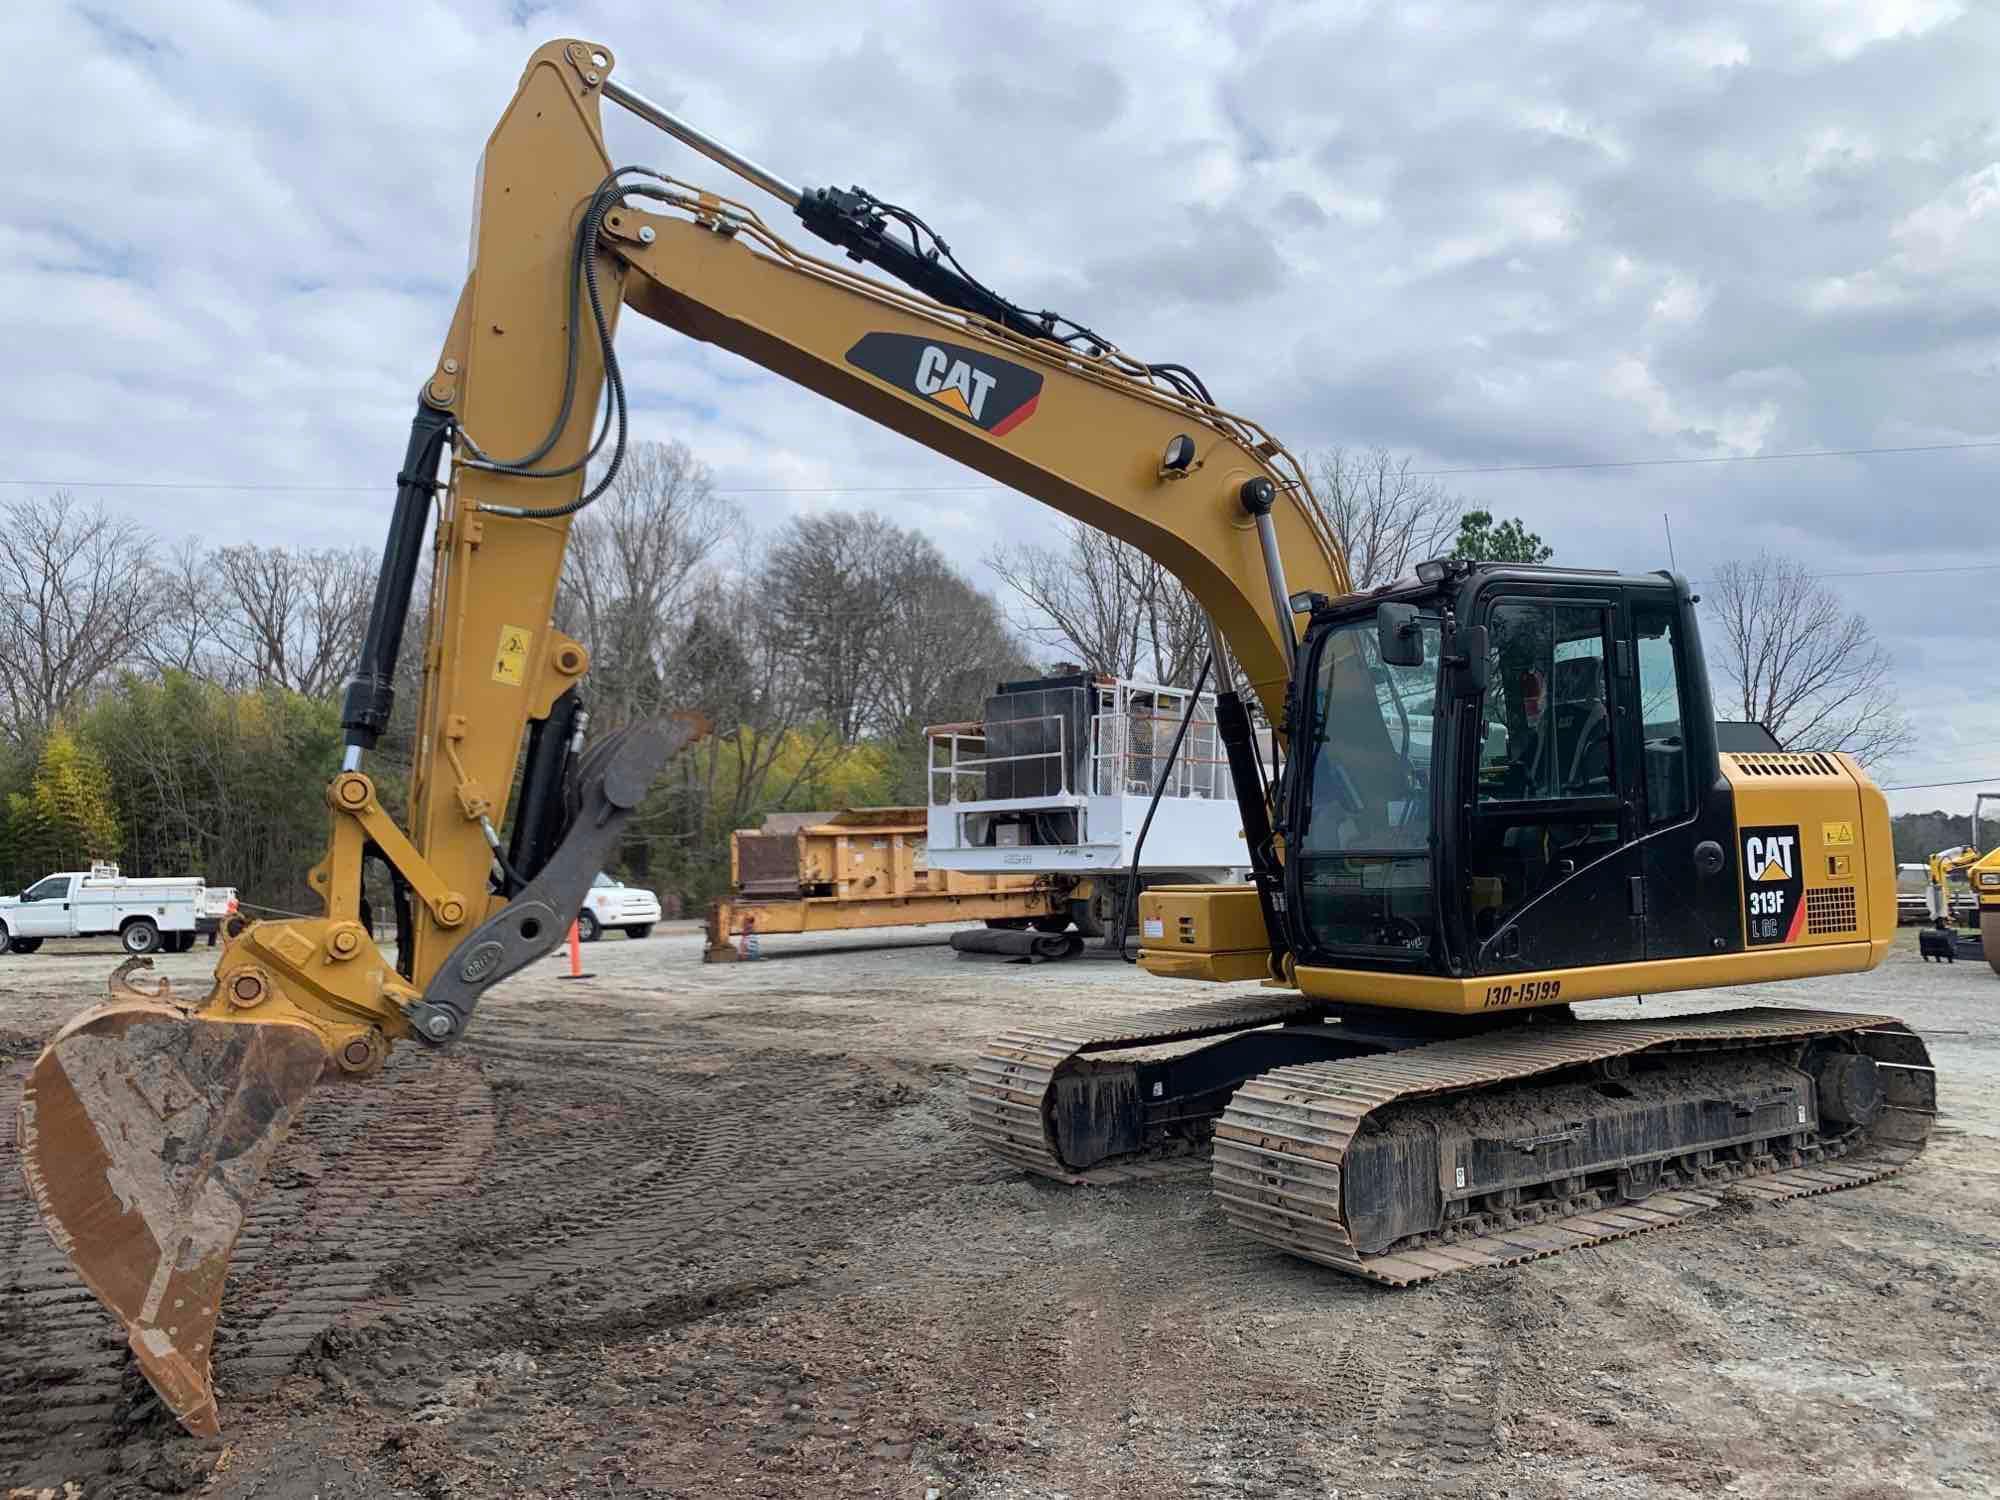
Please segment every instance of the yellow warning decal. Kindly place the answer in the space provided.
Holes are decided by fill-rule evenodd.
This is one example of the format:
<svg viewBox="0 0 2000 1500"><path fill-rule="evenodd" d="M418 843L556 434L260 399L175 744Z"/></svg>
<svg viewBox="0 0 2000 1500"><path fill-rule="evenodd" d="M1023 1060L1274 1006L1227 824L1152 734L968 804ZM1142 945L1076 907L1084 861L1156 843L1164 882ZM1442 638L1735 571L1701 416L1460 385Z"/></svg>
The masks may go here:
<svg viewBox="0 0 2000 1500"><path fill-rule="evenodd" d="M1853 822L1844 820L1822 822L1822 837L1823 845L1828 848L1852 848L1856 842L1855 828Z"/></svg>
<svg viewBox="0 0 2000 1500"><path fill-rule="evenodd" d="M501 627L493 679L498 682L518 686L524 684L527 658L533 633L525 628L508 625Z"/></svg>

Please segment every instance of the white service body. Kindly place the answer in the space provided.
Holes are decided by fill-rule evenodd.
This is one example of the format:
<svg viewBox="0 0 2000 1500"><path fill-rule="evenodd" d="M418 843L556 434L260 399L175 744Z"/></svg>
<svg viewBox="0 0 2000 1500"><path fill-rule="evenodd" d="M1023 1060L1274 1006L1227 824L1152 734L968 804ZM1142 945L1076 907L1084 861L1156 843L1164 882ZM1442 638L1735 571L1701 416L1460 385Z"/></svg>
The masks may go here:
<svg viewBox="0 0 2000 1500"><path fill-rule="evenodd" d="M200 877L136 878L122 876L115 865L97 865L87 872L61 872L45 877L14 897L0 898L0 921L10 942L128 934L128 929L141 929L125 941L132 952L149 953L159 944L155 939L172 934L193 935L202 928L207 887ZM233 905L234 892L218 893Z"/></svg>

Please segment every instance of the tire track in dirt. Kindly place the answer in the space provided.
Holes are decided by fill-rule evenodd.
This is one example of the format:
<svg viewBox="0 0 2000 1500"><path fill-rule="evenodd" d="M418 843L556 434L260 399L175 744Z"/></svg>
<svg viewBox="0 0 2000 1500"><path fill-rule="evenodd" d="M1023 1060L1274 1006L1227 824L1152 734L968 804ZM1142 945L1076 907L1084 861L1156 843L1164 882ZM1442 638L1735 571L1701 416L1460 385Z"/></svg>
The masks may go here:
<svg viewBox="0 0 2000 1500"><path fill-rule="evenodd" d="M373 1080L324 1084L283 1146L236 1244L216 1344L214 1368L225 1416L230 1403L269 1392L351 1301L367 1289L383 1252L422 1234L431 1203L463 1186L492 1147L492 1109L483 1081L469 1062L405 1049ZM0 1184L0 1248L6 1256L0 1315L10 1358L0 1378L0 1474L43 1483L157 1468L161 1453L185 1447L132 1369L121 1330L81 1283L44 1231L17 1172L8 1170ZM10 1156L23 1064L0 1080Z"/></svg>
<svg viewBox="0 0 2000 1500"><path fill-rule="evenodd" d="M19 1170L17 1104L32 1058L23 1058L0 1074L0 1183L0 1346L7 1354L0 1366L0 1479L10 1485L93 1477L104 1472L104 1464L81 1460L63 1474L50 1466L68 1460L68 1434L111 1433L123 1417L121 1389L126 1358L124 1339L45 1232Z"/></svg>
<svg viewBox="0 0 2000 1500"><path fill-rule="evenodd" d="M588 1024L514 1042L501 1026L492 1046L442 1056L401 1048L379 1080L324 1089L281 1151L238 1245L215 1356L226 1426L231 1405L269 1394L296 1369L394 1410L434 1410L454 1372L487 1349L616 1339L730 1305L727 1284L784 1285L788 1267L884 1213L963 1184L937 1170L939 1155L983 1170L983 1156L934 1120L911 1121L897 1089L857 1087L868 1071L849 1059L776 1051L719 1055L706 1037L592 1036ZM0 1317L13 1358L0 1396L0 1474L44 1483L132 1470L134 1439L171 1449L180 1439L134 1383L116 1326L72 1277L11 1173L0 1191L0 1247L9 1257ZM514 1381L483 1400L481 1426L501 1425L533 1392ZM25 1065L5 1075L10 1101Z"/></svg>
<svg viewBox="0 0 2000 1500"><path fill-rule="evenodd" d="M475 1182L477 1196L440 1206L420 1252L383 1268L371 1293L340 1313L307 1367L340 1391L442 1428L424 1440L425 1463L467 1473L492 1457L498 1440L556 1400L575 1399L574 1380L551 1386L558 1370L596 1371L606 1349L639 1350L684 1324L739 1318L869 1226L966 1184L950 1168L985 1169L983 1154L936 1128L928 1097L870 1082L870 1066L847 1058L773 1050L718 1056L704 1037L632 1049L564 1036L560 1066L504 1039L480 1056L496 1098L498 1149ZM767 1446L825 1442L827 1421L845 1449L859 1441L872 1463L907 1462L910 1437L893 1423L880 1432L843 1413L873 1408L851 1391L812 1420L792 1412L773 1437L717 1429L709 1459L719 1468L749 1462ZM487 1361L529 1356L549 1373L481 1396L477 1420L448 1414L447 1389ZM613 1472L632 1469L646 1440L613 1424L578 1441ZM676 1464L700 1465L700 1442L684 1436ZM538 1466L507 1439L512 1475ZM552 1454L551 1483L563 1471Z"/></svg>

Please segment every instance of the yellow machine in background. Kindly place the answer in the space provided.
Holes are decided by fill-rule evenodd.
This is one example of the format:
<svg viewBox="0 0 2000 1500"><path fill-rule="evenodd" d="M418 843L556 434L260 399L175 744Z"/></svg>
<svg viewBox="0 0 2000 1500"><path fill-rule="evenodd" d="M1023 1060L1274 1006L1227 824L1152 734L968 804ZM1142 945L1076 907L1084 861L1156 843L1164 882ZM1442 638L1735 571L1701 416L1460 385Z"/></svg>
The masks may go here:
<svg viewBox="0 0 2000 1500"><path fill-rule="evenodd" d="M571 518L606 491L624 457L626 397L614 336L622 307L733 353L1131 545L1176 574L1207 612L1217 721L1255 880L1249 888L1160 892L1141 907L1144 961L1158 972L1265 980L1088 1036L1033 1026L997 1039L971 1070L973 1128L1007 1160L1066 1181L1216 1144L1215 1193L1233 1222L1298 1254L1392 1284L1531 1258L1673 1222L1714 1205L1705 1187L1741 1180L1767 1198L1852 1186L1893 1170L1921 1150L1936 1103L1928 1053L1891 1017L1759 1008L1635 1021L1578 1022L1568 1006L1597 996L1864 970L1879 960L1895 911L1881 795L1839 756L1720 754L1692 594L1680 577L1437 561L1385 588L1359 595L1302 468L1269 431L1221 406L1186 365L1138 359L1079 322L1014 304L974 278L917 214L858 188L803 188L738 155L618 80L609 48L573 38L536 51L480 158L471 271L413 421L369 627L342 714L348 752L328 792L329 852L311 876L323 914L234 927L208 992L185 1000L127 989L59 1031L30 1072L20 1105L21 1164L49 1231L126 1330L139 1366L190 1430L218 1430L209 1361L229 1256L267 1163L319 1079L373 1075L394 1043L446 1047L468 1034L482 992L554 947L663 764L706 726L681 717L583 740L584 646L550 624ZM841 260L802 254L747 205L648 168L613 167L599 117L608 99L770 193ZM363 765L383 732L419 563L434 564L408 831L388 816ZM387 866L400 932L393 960L359 921L364 859ZM1281 732L1277 765L1260 760L1240 682Z"/></svg>
<svg viewBox="0 0 2000 1500"><path fill-rule="evenodd" d="M1952 962L1985 958L1996 973L2000 975L2000 843L1982 836L1982 813L1989 802L2000 808L2000 793L1981 792L1975 796L1969 844L1931 853L1926 862L1928 877L1926 898L1929 921L1919 935L1920 951L1925 961ZM1977 903L1974 930L1960 929L1953 914L1952 878L1962 876Z"/></svg>
<svg viewBox="0 0 2000 1500"><path fill-rule="evenodd" d="M731 896L712 905L703 960L724 963L742 956L732 936L863 930L894 926L969 922L1044 924L1053 932L1068 926L1071 884L1027 877L970 873L931 868L926 858L927 814L923 807L853 809L827 814L773 814L761 830L731 833Z"/></svg>
<svg viewBox="0 0 2000 1500"><path fill-rule="evenodd" d="M1969 870L1966 876L1979 901L1980 927L1983 953L1996 975L2000 975L2000 844Z"/></svg>

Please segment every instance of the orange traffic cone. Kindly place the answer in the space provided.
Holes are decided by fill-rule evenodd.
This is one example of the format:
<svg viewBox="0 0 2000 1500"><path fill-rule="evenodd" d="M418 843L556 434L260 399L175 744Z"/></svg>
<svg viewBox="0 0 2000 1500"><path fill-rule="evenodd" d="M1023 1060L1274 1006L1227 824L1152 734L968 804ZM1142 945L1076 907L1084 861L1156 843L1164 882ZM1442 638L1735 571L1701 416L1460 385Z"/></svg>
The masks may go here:
<svg viewBox="0 0 2000 1500"><path fill-rule="evenodd" d="M578 923L573 921L568 931L569 973L559 977L570 980L587 979L595 976L590 973L584 972L581 966L580 937Z"/></svg>

